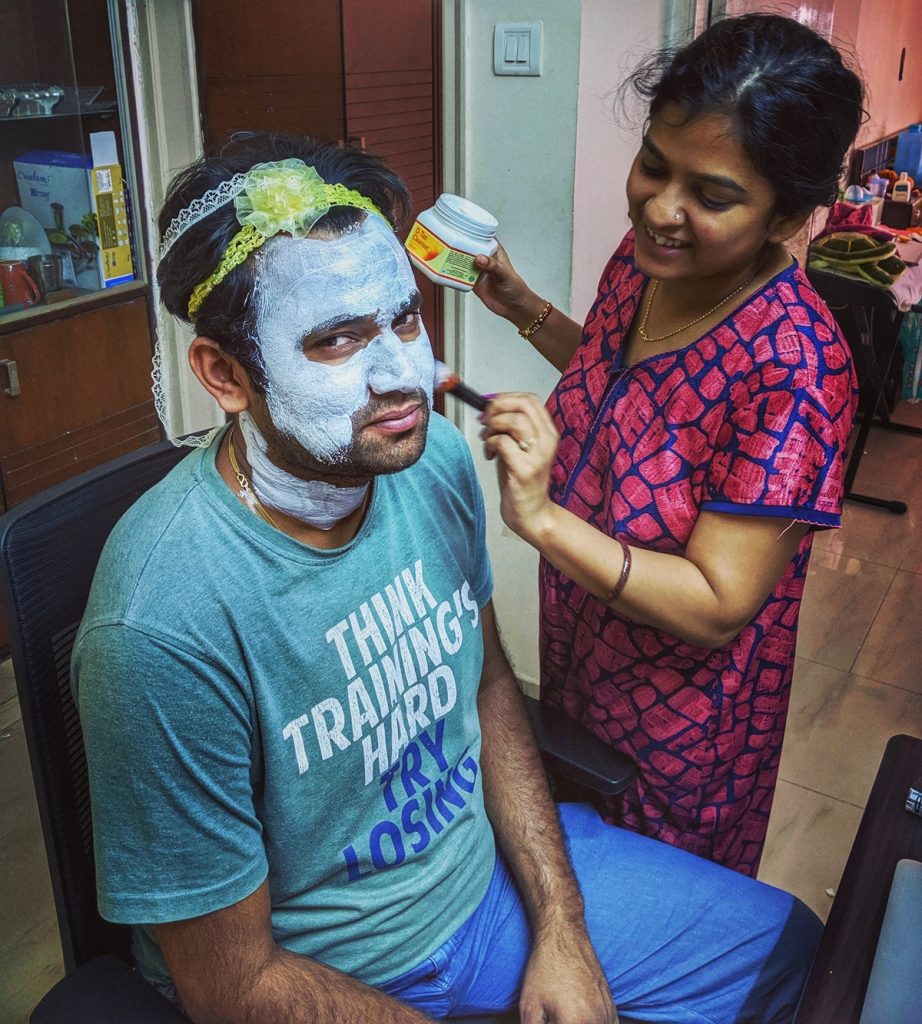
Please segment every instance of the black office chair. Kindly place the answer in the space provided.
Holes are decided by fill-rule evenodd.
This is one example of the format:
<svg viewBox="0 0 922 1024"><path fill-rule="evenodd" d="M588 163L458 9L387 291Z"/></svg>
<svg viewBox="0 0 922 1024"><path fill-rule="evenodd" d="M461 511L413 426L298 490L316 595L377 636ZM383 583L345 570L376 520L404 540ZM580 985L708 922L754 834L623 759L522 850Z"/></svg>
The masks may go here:
<svg viewBox="0 0 922 1024"><path fill-rule="evenodd" d="M41 1001L29 1019L34 1024L189 1024L186 1018L132 969L128 928L105 922L97 912L88 781L81 731L70 686L71 651L101 550L114 524L138 497L163 477L188 452L165 442L148 446L59 485L19 505L0 519L0 593L6 614L15 675L49 865L66 975ZM637 772L632 762L590 735L573 721L541 709L535 700L527 702L549 771L572 784L608 796L627 788ZM511 1013L501 1018L464 1018L465 1024L496 1024L519 1019Z"/></svg>
<svg viewBox="0 0 922 1024"><path fill-rule="evenodd" d="M907 504L901 500L877 497L854 491L853 485L872 425L892 431L922 436L922 431L919 427L894 421L889 414L888 389L893 368L899 366L898 355L900 348L898 336L903 314L898 310L891 292L847 275L808 267L807 276L817 292L830 308L850 348L860 383L859 424L852 441L844 479L845 499L900 514L907 512Z"/></svg>

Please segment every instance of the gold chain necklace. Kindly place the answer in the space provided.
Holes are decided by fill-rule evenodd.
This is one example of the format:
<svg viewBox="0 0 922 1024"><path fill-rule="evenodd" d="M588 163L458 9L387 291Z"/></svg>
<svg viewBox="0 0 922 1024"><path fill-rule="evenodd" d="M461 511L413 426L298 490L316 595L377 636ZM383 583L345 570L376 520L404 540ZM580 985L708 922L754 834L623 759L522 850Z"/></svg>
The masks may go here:
<svg viewBox="0 0 922 1024"><path fill-rule="evenodd" d="M638 335L643 343L656 343L679 334L706 319L750 285L758 275L761 269L760 265L751 277L703 314L678 328L665 334L655 337L648 337L646 327L659 282L655 278L652 283L641 323L638 327Z"/></svg>
<svg viewBox="0 0 922 1024"><path fill-rule="evenodd" d="M237 459L233 441L233 430L228 438L228 455L233 472L241 488L242 495L247 505L264 521L276 529L281 530L257 496L248 479L241 469Z"/></svg>

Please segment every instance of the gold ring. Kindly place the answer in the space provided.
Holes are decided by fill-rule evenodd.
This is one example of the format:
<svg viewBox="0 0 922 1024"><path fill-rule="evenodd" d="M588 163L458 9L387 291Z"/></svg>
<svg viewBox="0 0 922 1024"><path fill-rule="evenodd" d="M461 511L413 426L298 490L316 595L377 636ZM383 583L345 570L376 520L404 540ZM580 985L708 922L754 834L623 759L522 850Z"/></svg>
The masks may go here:
<svg viewBox="0 0 922 1024"><path fill-rule="evenodd" d="M536 436L528 440L519 440L518 443L519 448L524 452L526 452L534 445L537 440Z"/></svg>

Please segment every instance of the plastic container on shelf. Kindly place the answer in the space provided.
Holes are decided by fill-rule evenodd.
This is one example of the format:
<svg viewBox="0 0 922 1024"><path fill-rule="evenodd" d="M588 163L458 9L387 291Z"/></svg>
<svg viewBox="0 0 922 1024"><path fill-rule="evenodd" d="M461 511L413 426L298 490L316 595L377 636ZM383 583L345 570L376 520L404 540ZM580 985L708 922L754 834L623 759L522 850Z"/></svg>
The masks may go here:
<svg viewBox="0 0 922 1024"><path fill-rule="evenodd" d="M879 176L875 173L870 176L867 181L867 188L872 197L885 197L887 189L887 179Z"/></svg>
<svg viewBox="0 0 922 1024"><path fill-rule="evenodd" d="M896 202L910 202L914 181L907 175L906 171L901 172L898 180L894 184L892 190L892 199Z"/></svg>
<svg viewBox="0 0 922 1024"><path fill-rule="evenodd" d="M498 222L490 213L465 198L444 192L432 207L420 213L407 238L405 246L411 261L425 276L437 284L469 292L480 275L473 261L477 254L492 255L499 245L495 237Z"/></svg>
<svg viewBox="0 0 922 1024"><path fill-rule="evenodd" d="M896 153L893 164L893 168L897 173L905 172L916 181L922 179L922 123L916 123L901 132L898 138Z"/></svg>

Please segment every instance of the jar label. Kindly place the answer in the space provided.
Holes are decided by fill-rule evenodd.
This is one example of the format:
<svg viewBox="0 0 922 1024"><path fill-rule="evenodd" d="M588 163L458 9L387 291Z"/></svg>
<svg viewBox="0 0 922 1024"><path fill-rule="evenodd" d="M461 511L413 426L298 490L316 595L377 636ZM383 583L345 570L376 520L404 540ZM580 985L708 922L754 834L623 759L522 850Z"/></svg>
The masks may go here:
<svg viewBox="0 0 922 1024"><path fill-rule="evenodd" d="M428 270L448 280L470 285L475 283L480 273L474 263L474 257L468 253L453 248L417 221L413 227L405 243L405 247L415 261L425 265Z"/></svg>

